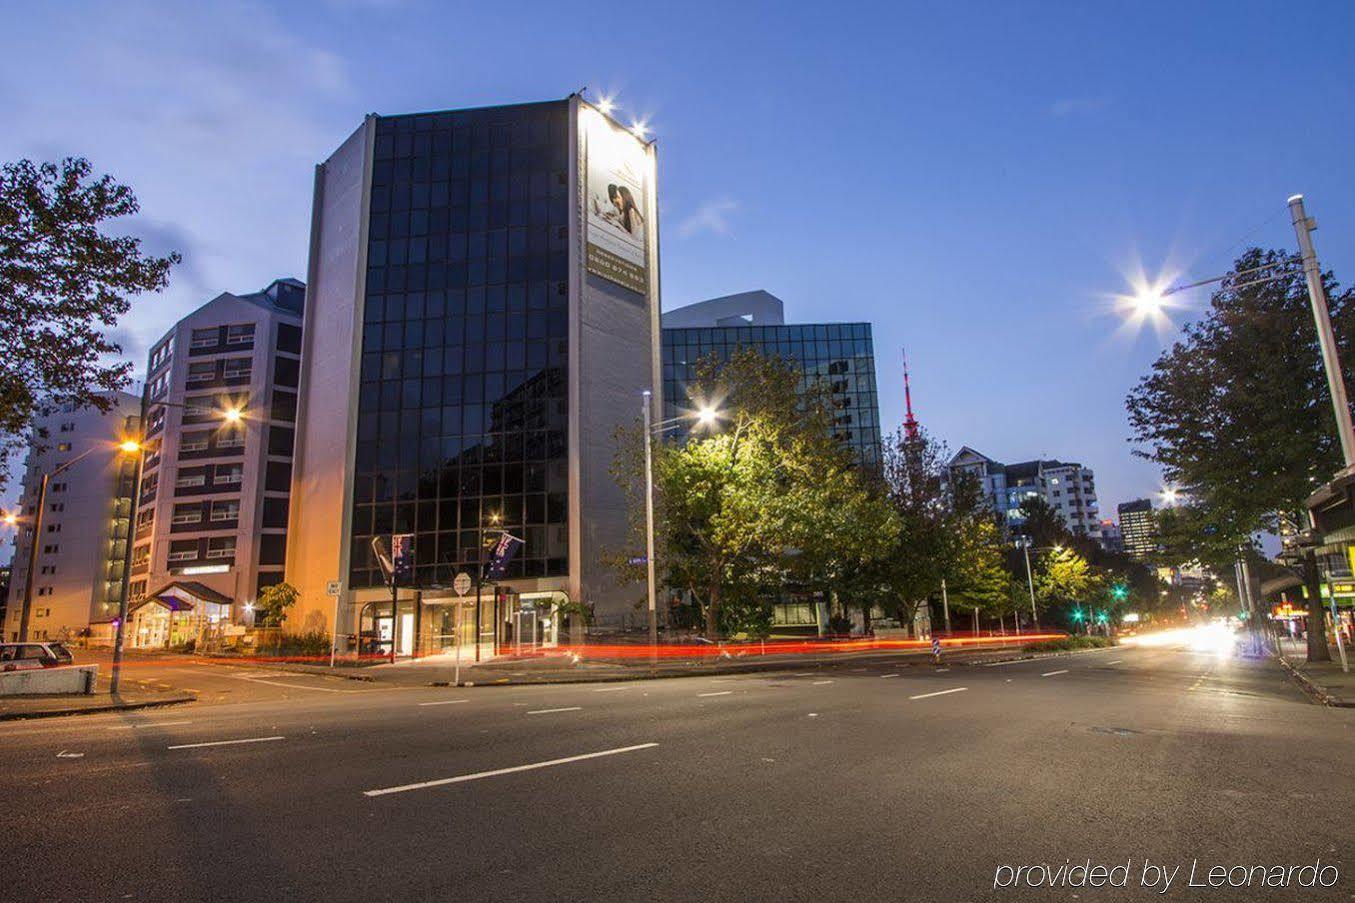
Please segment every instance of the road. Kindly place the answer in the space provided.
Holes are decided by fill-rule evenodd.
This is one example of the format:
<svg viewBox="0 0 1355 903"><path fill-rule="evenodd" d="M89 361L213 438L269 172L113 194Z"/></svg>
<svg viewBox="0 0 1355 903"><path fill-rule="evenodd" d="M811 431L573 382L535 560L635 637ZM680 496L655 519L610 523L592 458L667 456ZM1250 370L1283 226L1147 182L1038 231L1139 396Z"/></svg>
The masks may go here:
<svg viewBox="0 0 1355 903"><path fill-rule="evenodd" d="M250 669L218 679L246 685L250 698L125 714L0 724L0 898L7 900L884 900L1355 899L1351 853L1355 711L1312 706L1272 664L1220 658L1180 648L1121 648L996 666L897 667L879 662L799 671L615 684L473 688L393 688ZM1230 890L1185 887L1189 865L1310 864L1319 859L1341 869L1332 889ZM994 889L998 867L1086 861L1131 865L1129 888ZM1143 861L1185 866L1167 895L1140 886Z"/></svg>

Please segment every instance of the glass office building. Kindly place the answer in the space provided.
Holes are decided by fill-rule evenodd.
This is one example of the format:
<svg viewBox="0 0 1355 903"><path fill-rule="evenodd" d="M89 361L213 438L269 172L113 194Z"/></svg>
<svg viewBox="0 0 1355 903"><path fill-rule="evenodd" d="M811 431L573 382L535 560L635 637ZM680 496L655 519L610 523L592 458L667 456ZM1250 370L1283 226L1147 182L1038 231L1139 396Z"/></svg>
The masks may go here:
<svg viewBox="0 0 1355 903"><path fill-rule="evenodd" d="M338 596L340 634L373 631L384 640L395 626L400 652L446 645L446 611L426 608L454 602L456 574L476 574L484 543L505 531L523 542L492 599L500 619L481 624L480 633L499 641L526 627L514 619L531 610L536 636L553 635L552 609L569 600L589 604L601 624L630 610L601 551L626 542L624 500L607 471L615 426L634 412L657 371L657 239L654 198L654 150L574 95L561 101L421 114L372 117L318 170L312 236L312 287L307 310L307 345L288 575L303 593L304 618L318 625ZM390 596L371 541L412 534L416 561L400 625L377 625L373 618Z"/></svg>
<svg viewBox="0 0 1355 903"><path fill-rule="evenodd" d="M708 355L726 361L740 346L790 361L800 369L805 386L820 380L829 389L834 409L833 435L851 448L861 463L874 467L881 461L881 435L871 327L870 323L783 324L780 300L764 292L753 292L703 302L664 313L662 336L664 418L675 418L689 405L687 387L694 378L697 362Z"/></svg>

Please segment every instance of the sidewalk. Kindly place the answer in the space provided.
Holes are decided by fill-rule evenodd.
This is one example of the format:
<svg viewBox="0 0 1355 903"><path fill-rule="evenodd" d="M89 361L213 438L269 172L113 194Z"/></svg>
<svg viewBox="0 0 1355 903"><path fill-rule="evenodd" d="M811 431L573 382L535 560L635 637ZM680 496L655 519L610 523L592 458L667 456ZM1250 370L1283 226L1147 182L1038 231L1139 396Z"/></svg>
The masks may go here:
<svg viewBox="0 0 1355 903"><path fill-rule="evenodd" d="M30 696L12 696L0 697L0 721L135 710L191 702L197 698L194 694L182 691L148 691L137 689L126 689L113 698L104 687L97 693L90 695Z"/></svg>
<svg viewBox="0 0 1355 903"><path fill-rule="evenodd" d="M1306 662L1306 642L1282 637L1280 641L1280 662L1309 695L1327 705L1342 707L1355 707L1355 660L1351 661L1352 673L1345 673L1342 668L1339 654L1335 647L1331 648L1332 662ZM1347 647L1346 653L1349 660L1355 651Z"/></svg>
<svg viewBox="0 0 1355 903"><path fill-rule="evenodd" d="M463 686L502 686L621 681L777 671L888 662L910 667L931 666L933 659L929 649L825 649L821 652L790 654L759 654L757 647L745 646L699 658L666 659L652 665L647 655L622 658L579 658L568 652L526 657L503 656L480 664L461 662L460 681ZM456 667L451 657L442 655L361 667L343 666L333 669L321 664L280 663L270 666L292 672L324 674L400 686L448 686L456 684ZM1045 657L1051 653L1022 652L1026 641L1014 636L1009 643L997 643L976 648L944 649L943 664L977 663L1000 659ZM269 664L251 663L257 667Z"/></svg>

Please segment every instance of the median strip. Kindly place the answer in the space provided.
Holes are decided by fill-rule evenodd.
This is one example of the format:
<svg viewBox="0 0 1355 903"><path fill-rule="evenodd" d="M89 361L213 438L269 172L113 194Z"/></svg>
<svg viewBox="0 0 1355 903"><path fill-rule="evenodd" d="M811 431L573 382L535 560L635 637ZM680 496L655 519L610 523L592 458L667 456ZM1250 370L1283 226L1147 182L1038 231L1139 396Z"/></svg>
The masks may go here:
<svg viewBox="0 0 1355 903"><path fill-rule="evenodd" d="M511 767L404 785L364 791L363 796L373 797L435 787L544 768L615 755L657 747L658 742L645 743Z"/></svg>
<svg viewBox="0 0 1355 903"><path fill-rule="evenodd" d="M174 750L231 745L259 743L285 740L284 736L261 737L205 742L167 746L168 750Z"/></svg>
<svg viewBox="0 0 1355 903"><path fill-rule="evenodd" d="M911 696L908 698L911 700L917 700L946 695L964 691L968 689L967 687L960 687L945 690Z"/></svg>

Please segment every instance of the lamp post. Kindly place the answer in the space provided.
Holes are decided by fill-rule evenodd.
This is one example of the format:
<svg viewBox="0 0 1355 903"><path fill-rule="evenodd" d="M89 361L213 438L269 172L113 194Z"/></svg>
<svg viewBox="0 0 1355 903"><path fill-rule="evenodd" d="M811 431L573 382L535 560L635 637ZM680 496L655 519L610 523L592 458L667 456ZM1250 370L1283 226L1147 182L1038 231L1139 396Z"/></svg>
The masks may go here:
<svg viewBox="0 0 1355 903"><path fill-rule="evenodd" d="M125 647L126 623L129 616L130 574L132 565L133 547L136 536L136 522L147 447L144 438L140 441L128 439L119 447L124 453L137 454L137 464L131 490L127 538L122 571L119 611L115 627L113 658L110 680L110 694L116 694L120 686L121 669ZM244 417L243 408L232 405L221 410L222 426L240 423ZM186 404L164 401L156 401L146 405L143 414L143 424L151 408L156 406L186 408Z"/></svg>
<svg viewBox="0 0 1355 903"><path fill-rule="evenodd" d="M653 504L652 447L653 437L680 425L692 417L681 416L653 423L652 414L652 392L646 389L643 393L642 418L644 438L646 535L647 600L649 644L651 649L651 662L656 664L658 655L655 550ZM709 427L717 422L720 413L713 407L703 404L694 415L698 425Z"/></svg>
<svg viewBox="0 0 1355 903"><path fill-rule="evenodd" d="M1033 574L1030 560L1031 538L1023 537L1019 544L1022 549L1028 581L1028 587L1030 598L1033 625L1035 629L1039 629L1038 615L1035 595L1033 587ZM1051 551L1060 552L1064 549L1062 545L1055 545L1050 547L1038 547L1033 551ZM1019 620L1016 627L1019 635Z"/></svg>

